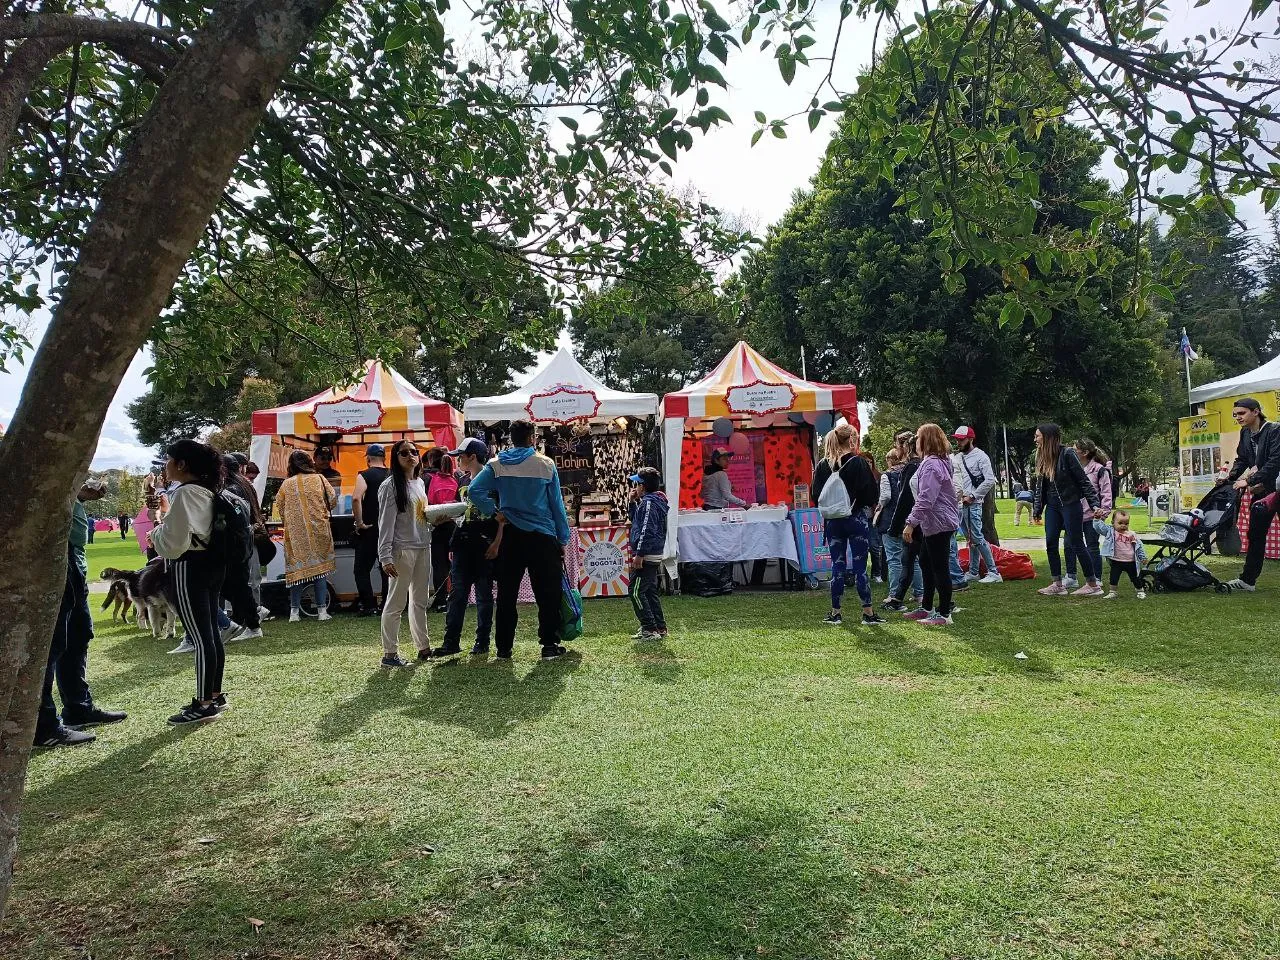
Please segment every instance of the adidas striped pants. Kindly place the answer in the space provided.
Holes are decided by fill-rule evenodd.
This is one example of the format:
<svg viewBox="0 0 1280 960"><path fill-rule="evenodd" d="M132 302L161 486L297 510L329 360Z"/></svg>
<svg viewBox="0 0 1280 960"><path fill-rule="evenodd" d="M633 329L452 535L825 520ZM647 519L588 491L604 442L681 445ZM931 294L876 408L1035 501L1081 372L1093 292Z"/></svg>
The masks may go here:
<svg viewBox="0 0 1280 960"><path fill-rule="evenodd" d="M196 700L210 701L216 693L223 692L223 678L225 663L225 652L217 622L224 571L220 563L213 562L203 551L190 551L170 564L170 575L176 594L178 612L187 636L195 646L196 686Z"/></svg>

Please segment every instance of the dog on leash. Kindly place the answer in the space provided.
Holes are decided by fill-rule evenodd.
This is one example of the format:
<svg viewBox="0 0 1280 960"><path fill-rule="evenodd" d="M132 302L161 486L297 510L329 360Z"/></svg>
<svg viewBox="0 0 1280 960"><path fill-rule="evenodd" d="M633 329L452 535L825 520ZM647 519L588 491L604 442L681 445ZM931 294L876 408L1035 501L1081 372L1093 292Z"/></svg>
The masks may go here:
<svg viewBox="0 0 1280 960"><path fill-rule="evenodd" d="M115 581L123 582L129 599L137 610L137 626L149 629L155 638L175 638L178 619L177 598L166 564L161 558L155 558L139 571L121 571L109 567L102 575Z"/></svg>

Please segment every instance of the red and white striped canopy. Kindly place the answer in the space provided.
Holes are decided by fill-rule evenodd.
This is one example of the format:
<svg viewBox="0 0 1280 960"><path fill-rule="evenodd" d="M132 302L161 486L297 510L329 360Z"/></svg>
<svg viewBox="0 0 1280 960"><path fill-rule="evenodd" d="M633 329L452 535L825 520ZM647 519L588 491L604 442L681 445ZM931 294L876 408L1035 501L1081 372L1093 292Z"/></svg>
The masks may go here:
<svg viewBox="0 0 1280 960"><path fill-rule="evenodd" d="M450 405L421 393L400 374L377 361L369 361L361 378L348 387L335 387L300 402L253 413L252 432L255 436L304 436L338 432L351 433L390 433L431 431L436 443L453 446L463 434L463 415ZM340 422L334 412L340 405L352 428L333 425ZM363 416L369 422L361 426ZM317 414L323 423L317 423Z"/></svg>
<svg viewBox="0 0 1280 960"><path fill-rule="evenodd" d="M747 414L761 415L779 412L857 411L857 391L854 385L832 385L805 380L792 374L768 360L746 343L740 341L711 373L702 379L664 397L663 414L665 418L692 419Z"/></svg>

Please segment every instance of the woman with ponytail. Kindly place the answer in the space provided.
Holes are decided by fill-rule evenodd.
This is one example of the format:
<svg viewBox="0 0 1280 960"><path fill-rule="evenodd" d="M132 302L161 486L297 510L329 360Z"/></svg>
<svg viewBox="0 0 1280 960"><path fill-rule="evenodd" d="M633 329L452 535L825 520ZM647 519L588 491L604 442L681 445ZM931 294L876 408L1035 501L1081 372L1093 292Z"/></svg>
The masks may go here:
<svg viewBox="0 0 1280 960"><path fill-rule="evenodd" d="M1092 512L1100 509L1099 495L1072 447L1063 445L1061 428L1057 424L1047 423L1039 425L1034 437L1037 450L1034 475L1035 503L1033 517L1038 521L1043 514L1047 553L1053 583L1037 591L1042 595L1053 596L1064 595L1071 591L1062 583L1062 562L1059 550L1059 536L1065 532L1067 544L1073 549L1086 583L1072 594L1078 596L1101 596L1105 593L1098 581L1099 575L1085 542L1083 530L1085 506Z"/></svg>
<svg viewBox="0 0 1280 960"><path fill-rule="evenodd" d="M431 554L431 527L425 515L429 496L421 474L420 454L413 440L400 440L391 449L391 476L381 484L378 493L379 514L378 560L390 583L381 618L381 634L383 649L382 667L401 667L409 665L399 655L398 642L400 625L407 602L410 614L410 632L421 662L430 658L427 616L432 597Z"/></svg>

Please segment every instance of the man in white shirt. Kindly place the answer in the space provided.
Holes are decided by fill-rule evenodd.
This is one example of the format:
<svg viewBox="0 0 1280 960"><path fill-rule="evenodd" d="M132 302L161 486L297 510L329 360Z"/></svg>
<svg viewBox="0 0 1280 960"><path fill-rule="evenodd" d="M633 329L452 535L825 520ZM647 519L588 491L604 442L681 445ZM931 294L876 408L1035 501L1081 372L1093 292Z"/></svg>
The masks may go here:
<svg viewBox="0 0 1280 960"><path fill-rule="evenodd" d="M954 474L961 500L960 507L961 528L965 531L969 548L969 569L965 579L986 584L1002 582L1002 578L997 569L992 551L983 533L983 501L996 484L996 478L989 456L976 445L976 432L968 426L959 426L953 434L959 451L952 455ZM987 574L979 579L979 561L986 565Z"/></svg>

